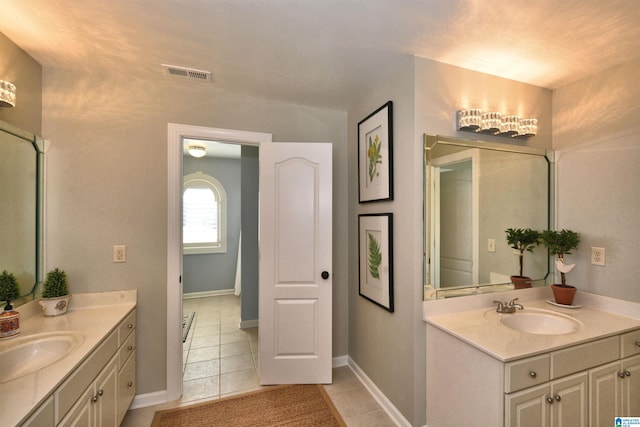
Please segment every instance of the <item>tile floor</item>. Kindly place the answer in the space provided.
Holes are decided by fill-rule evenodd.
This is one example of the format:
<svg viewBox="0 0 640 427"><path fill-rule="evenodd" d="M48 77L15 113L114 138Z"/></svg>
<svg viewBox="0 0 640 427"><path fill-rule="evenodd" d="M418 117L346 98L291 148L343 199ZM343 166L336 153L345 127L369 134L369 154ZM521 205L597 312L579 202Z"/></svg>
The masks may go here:
<svg viewBox="0 0 640 427"><path fill-rule="evenodd" d="M257 371L258 328L239 329L240 309L240 298L232 295L193 299L185 299L183 303L183 312L196 312L189 334L183 346L183 364L184 370L182 399L161 405L128 411L121 427L136 427L149 426L156 410L171 408L219 398L260 388ZM345 366L333 370L333 384L324 386L331 399L348 426L395 426L393 422L385 413L350 369Z"/></svg>

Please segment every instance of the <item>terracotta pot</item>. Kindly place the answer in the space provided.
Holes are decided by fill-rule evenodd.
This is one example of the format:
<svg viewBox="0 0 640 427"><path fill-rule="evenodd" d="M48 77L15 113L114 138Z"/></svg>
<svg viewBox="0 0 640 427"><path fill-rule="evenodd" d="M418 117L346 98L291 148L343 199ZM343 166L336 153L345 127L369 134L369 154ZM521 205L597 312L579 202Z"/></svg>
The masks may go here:
<svg viewBox="0 0 640 427"><path fill-rule="evenodd" d="M575 294L577 290L575 287L567 285L562 285L554 284L551 286L553 291L556 303L566 305L572 305Z"/></svg>
<svg viewBox="0 0 640 427"><path fill-rule="evenodd" d="M531 288L532 286L532 279L528 277L524 276L511 276L510 278L512 283L513 283L515 289Z"/></svg>

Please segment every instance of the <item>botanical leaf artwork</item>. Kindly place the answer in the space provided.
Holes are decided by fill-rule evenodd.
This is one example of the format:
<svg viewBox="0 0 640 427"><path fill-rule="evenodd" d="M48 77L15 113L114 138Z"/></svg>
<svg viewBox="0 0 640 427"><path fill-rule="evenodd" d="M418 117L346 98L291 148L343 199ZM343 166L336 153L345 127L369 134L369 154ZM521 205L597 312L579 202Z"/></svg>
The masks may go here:
<svg viewBox="0 0 640 427"><path fill-rule="evenodd" d="M368 164L368 172L369 182L373 182L374 178L379 175L377 168L377 164L382 164L381 146L381 142L379 137L376 133L374 140L370 135L368 141L368 145L367 156L369 161Z"/></svg>
<svg viewBox="0 0 640 427"><path fill-rule="evenodd" d="M380 274L379 270L382 260L382 255L380 251L379 243L371 233L367 233L368 237L368 265L369 271L371 276L376 279L380 279Z"/></svg>

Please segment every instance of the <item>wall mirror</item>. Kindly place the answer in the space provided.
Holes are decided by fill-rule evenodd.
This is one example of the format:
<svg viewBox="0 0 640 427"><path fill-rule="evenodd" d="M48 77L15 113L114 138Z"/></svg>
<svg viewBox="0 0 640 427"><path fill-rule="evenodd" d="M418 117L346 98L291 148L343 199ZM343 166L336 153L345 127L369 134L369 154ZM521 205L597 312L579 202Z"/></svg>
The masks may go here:
<svg viewBox="0 0 640 427"><path fill-rule="evenodd" d="M20 288L21 297L14 306L34 298L37 285L41 280L42 253L43 245L42 239L43 173L43 154L44 142L42 138L0 120L0 202L2 206L0 210L0 272L6 270L15 276Z"/></svg>
<svg viewBox="0 0 640 427"><path fill-rule="evenodd" d="M519 256L507 243L505 231L509 228L531 228L539 231L552 228L553 151L512 144L478 141L439 136L425 135L424 140L424 261L424 299L435 299L514 289L510 276L519 274ZM523 274L531 278L534 286L544 285L550 276L550 262L547 249L541 245L524 254Z"/></svg>

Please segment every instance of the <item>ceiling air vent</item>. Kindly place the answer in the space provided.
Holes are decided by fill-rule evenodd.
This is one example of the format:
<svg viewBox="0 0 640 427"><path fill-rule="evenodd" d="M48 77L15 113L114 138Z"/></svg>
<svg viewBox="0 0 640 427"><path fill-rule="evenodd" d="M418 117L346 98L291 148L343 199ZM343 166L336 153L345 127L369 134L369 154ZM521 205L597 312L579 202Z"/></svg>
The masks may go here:
<svg viewBox="0 0 640 427"><path fill-rule="evenodd" d="M177 66L171 65L162 64L168 75L172 76L209 82L212 81L211 72L209 71L200 70Z"/></svg>

